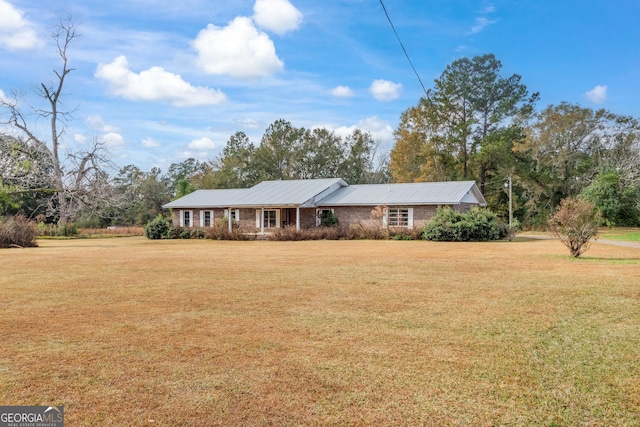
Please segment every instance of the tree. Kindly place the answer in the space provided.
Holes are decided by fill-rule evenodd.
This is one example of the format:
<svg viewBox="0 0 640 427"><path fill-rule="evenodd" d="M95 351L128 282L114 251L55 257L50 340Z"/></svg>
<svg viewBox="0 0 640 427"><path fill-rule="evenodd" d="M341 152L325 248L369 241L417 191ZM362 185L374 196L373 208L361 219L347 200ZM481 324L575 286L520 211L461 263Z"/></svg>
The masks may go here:
<svg viewBox="0 0 640 427"><path fill-rule="evenodd" d="M345 138L344 144L343 157L336 176L342 177L350 184L361 184L387 182L388 180L384 171L386 168L385 157L378 158L378 146L372 138L370 133L355 129L352 133ZM377 165L374 163L378 161Z"/></svg>
<svg viewBox="0 0 640 427"><path fill-rule="evenodd" d="M77 28L70 17L59 23L52 34L61 62L60 69L54 70L55 78L52 84L41 83L35 93L45 102L46 107L34 108L35 115L49 120L50 126L49 141L37 135L30 124L17 99L7 100L0 100L0 104L8 113L9 119L3 123L12 126L20 132L23 137L23 145L33 153L45 153L51 172L50 181L54 191L54 199L50 199L49 210L57 216L58 224L71 223L83 205L102 201L97 196L103 196L104 192L96 192L97 188L104 189L105 177L104 169L108 163L105 145L96 142L87 150L74 153L66 152L63 148L63 138L66 120L70 118L72 112L62 110L64 90L67 77L74 69L70 67L68 53L71 44L79 35Z"/></svg>
<svg viewBox="0 0 640 427"><path fill-rule="evenodd" d="M32 218L40 214L45 214L48 201L54 191L54 185L52 179L52 166L48 152L41 145L34 143L29 144L24 140L10 135L0 134L0 215L7 214L14 214L21 210L30 212Z"/></svg>
<svg viewBox="0 0 640 427"><path fill-rule="evenodd" d="M269 126L266 130L261 140L260 146L256 149L255 154L254 164L261 174L260 180L275 180L292 179L296 178L295 163L295 153L304 134L304 129L299 129L292 126L290 122L280 119Z"/></svg>
<svg viewBox="0 0 640 427"><path fill-rule="evenodd" d="M621 188L635 189L640 188L639 158L640 128L637 121L628 117L615 115L605 110L595 110L564 102L554 106L550 105L535 116L535 121L526 131L526 137L521 144L517 144L515 155L519 162L516 172L519 184L523 189L527 201L530 217L537 216L546 219L547 212L552 212L562 199L577 197L598 175L608 170L620 170Z"/></svg>
<svg viewBox="0 0 640 427"><path fill-rule="evenodd" d="M625 186L621 178L621 172L617 170L602 168L594 179L582 192L580 197L593 203L598 211L603 224L609 226L637 226L640 222L640 210L637 203L639 199L638 191L635 187L629 186Z"/></svg>
<svg viewBox="0 0 640 427"><path fill-rule="evenodd" d="M561 201L559 208L549 221L550 230L561 240L563 244L569 248L571 255L577 258L590 247L590 240L596 237L598 233L599 217L594 204L588 201L578 198L566 198Z"/></svg>
<svg viewBox="0 0 640 427"><path fill-rule="evenodd" d="M492 53L470 59L462 58L449 65L416 107L412 107L403 114L396 135L396 146L392 151L390 169L394 180L400 182L406 180L464 179L477 178L480 182L480 188L484 193L485 183L500 165L487 155L485 146L496 140L492 134L506 128L516 129L502 134L500 138L504 143L507 136L519 136L518 130L522 121L531 114L538 97L537 93L530 96L526 87L521 81L521 76L514 74L508 77L501 77L502 64ZM404 174L407 167L410 173Z"/></svg>
<svg viewBox="0 0 640 427"><path fill-rule="evenodd" d="M200 188L248 188L258 183L261 175L255 164L255 156L256 148L244 132L237 132L230 137L220 155L212 162L208 166L208 168L200 179Z"/></svg>
<svg viewBox="0 0 640 427"><path fill-rule="evenodd" d="M168 169L165 179L171 194L173 194L175 198L178 198L195 191L194 181L205 171L205 165L201 162L193 158L189 158L181 162L171 164Z"/></svg>

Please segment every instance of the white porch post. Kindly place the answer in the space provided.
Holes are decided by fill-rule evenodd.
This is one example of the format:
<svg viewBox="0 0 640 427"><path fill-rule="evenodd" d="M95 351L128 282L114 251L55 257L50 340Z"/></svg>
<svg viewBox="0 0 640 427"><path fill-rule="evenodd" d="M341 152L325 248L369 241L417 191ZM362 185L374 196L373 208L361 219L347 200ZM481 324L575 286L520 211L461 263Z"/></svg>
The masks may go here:
<svg viewBox="0 0 640 427"><path fill-rule="evenodd" d="M261 216L260 220L261 228L261 234L264 235L264 207L262 207L261 210Z"/></svg>
<svg viewBox="0 0 640 427"><path fill-rule="evenodd" d="M232 220L233 222L232 215L232 210L231 205L228 209L228 218L227 216L228 222L228 231L230 235L232 232Z"/></svg>
<svg viewBox="0 0 640 427"><path fill-rule="evenodd" d="M299 232L300 232L301 227L300 226L300 209L298 206L296 209L296 231Z"/></svg>

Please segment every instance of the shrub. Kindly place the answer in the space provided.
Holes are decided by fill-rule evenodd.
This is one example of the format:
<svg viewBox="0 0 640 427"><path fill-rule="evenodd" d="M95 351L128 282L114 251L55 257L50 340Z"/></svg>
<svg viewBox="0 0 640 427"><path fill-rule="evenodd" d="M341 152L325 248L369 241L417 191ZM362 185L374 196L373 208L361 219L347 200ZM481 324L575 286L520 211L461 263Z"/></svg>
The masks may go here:
<svg viewBox="0 0 640 427"><path fill-rule="evenodd" d="M389 238L389 230L385 228L380 225L366 225L360 222L349 225L347 235L347 239L352 240L384 240Z"/></svg>
<svg viewBox="0 0 640 427"><path fill-rule="evenodd" d="M314 240L337 240L344 239L347 234L346 230L340 227L335 226L333 227L320 227L308 229L304 229L297 231L295 227L287 227L279 229L275 232L265 237L269 240L276 241L291 241Z"/></svg>
<svg viewBox="0 0 640 427"><path fill-rule="evenodd" d="M318 216L320 220L320 226L325 227L337 227L338 225L338 219L331 210L323 210L318 213Z"/></svg>
<svg viewBox="0 0 640 427"><path fill-rule="evenodd" d="M18 216L0 219L0 247L36 247L37 243L36 238L38 234L37 229L32 222L27 220L24 216L20 215Z"/></svg>
<svg viewBox="0 0 640 427"><path fill-rule="evenodd" d="M589 248L591 239L597 237L598 227L600 220L595 204L585 200L576 198L568 198L562 200L559 208L556 212L549 220L549 229L561 240L563 244L569 248L571 255L577 258Z"/></svg>
<svg viewBox="0 0 640 427"><path fill-rule="evenodd" d="M205 234L203 230L199 229L192 229L190 233L190 237L194 239L201 239L205 237Z"/></svg>
<svg viewBox="0 0 640 427"><path fill-rule="evenodd" d="M167 238L169 235L169 231L171 224L163 215L159 215L152 220L145 226L144 230L145 236L149 239L158 239Z"/></svg>
<svg viewBox="0 0 640 427"><path fill-rule="evenodd" d="M241 230L236 223L232 223L232 228L230 232L229 230L227 218L223 218L214 220L213 227L204 229L204 237L208 239L217 240L230 240L243 241L256 240L257 237L255 233L248 232L247 230Z"/></svg>
<svg viewBox="0 0 640 427"><path fill-rule="evenodd" d="M442 207L437 210L436 215L422 228L422 237L427 240L442 241L482 241L497 240L501 238L501 230L499 222L496 215L487 209L475 207L463 213L456 211L449 207Z"/></svg>

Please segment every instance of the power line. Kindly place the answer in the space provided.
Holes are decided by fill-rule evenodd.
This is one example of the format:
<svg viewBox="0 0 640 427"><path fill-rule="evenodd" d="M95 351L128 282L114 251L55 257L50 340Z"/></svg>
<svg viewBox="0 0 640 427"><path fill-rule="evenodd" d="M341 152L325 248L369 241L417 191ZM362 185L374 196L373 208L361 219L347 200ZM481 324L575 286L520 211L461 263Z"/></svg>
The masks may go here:
<svg viewBox="0 0 640 427"><path fill-rule="evenodd" d="M426 96L428 97L427 91L420 77L409 56L407 51L404 46L398 34L392 21L382 0L379 1L389 22L397 38L404 53L410 64L410 65L414 72Z"/></svg>

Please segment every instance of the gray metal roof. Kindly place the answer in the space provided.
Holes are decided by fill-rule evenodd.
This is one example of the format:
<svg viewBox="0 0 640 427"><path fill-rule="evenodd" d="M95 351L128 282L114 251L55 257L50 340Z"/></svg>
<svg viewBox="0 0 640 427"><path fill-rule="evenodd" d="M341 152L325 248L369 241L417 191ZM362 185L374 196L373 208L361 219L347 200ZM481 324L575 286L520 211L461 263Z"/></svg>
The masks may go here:
<svg viewBox="0 0 640 427"><path fill-rule="evenodd" d="M163 208L207 208L240 207L292 206L315 206L316 202L340 188L348 185L345 181L339 178L329 179L292 180L270 181L265 181L247 189L233 189L199 190L164 205Z"/></svg>
<svg viewBox="0 0 640 427"><path fill-rule="evenodd" d="M215 189L213 190L198 190L164 205L163 208L200 208L223 207L230 207L235 201L239 200L248 189Z"/></svg>
<svg viewBox="0 0 640 427"><path fill-rule="evenodd" d="M317 206L365 206L388 205L455 205L461 203L476 203L482 206L486 205L486 201L482 195L474 181L457 181L452 182L405 183L389 184L355 185L341 188L319 202Z"/></svg>

